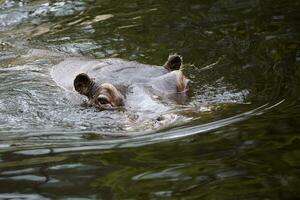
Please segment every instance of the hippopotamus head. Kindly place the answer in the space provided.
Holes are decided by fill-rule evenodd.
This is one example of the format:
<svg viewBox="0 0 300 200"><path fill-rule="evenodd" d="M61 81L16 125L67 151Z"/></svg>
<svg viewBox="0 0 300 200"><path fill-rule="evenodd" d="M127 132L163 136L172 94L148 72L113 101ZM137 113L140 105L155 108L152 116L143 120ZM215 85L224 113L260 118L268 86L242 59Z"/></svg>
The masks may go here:
<svg viewBox="0 0 300 200"><path fill-rule="evenodd" d="M189 88L189 80L183 74L181 70L182 58L177 53L169 56L168 60L164 65L165 70L161 67L155 67L147 65L143 65L132 62L127 62L120 60L103 60L102 62L92 61L89 62L79 61L72 63L68 63L68 66L74 65L87 73L79 73L75 78L73 82L73 86L78 93L87 97L88 101L85 105L98 107L105 110L118 108L116 107L124 106L125 98L125 93L127 98L126 105L128 102L128 98L132 100L133 99L144 96L146 100L148 95L166 97L179 96L175 94L185 95ZM140 92L144 91L143 95L132 92L133 88L141 88ZM93 79L88 76L88 74L92 74L99 81L104 82L101 84L96 83ZM140 99L136 101L142 101ZM137 105L140 102L136 102Z"/></svg>
<svg viewBox="0 0 300 200"><path fill-rule="evenodd" d="M113 85L109 83L98 84L86 74L84 73L80 73L82 74L78 74L74 80L74 87L77 92L88 97L89 101L88 104L97 107L101 109L113 109L124 105L124 97L118 89Z"/></svg>

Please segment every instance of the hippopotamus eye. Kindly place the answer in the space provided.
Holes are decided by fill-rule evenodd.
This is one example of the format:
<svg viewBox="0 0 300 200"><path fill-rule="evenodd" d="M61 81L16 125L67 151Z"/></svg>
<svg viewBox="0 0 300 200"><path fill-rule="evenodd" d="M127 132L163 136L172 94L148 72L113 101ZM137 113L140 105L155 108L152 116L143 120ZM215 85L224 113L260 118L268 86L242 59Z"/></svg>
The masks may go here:
<svg viewBox="0 0 300 200"><path fill-rule="evenodd" d="M101 96L102 97L98 97L98 102L101 104L109 104L110 102L108 99L108 98Z"/></svg>

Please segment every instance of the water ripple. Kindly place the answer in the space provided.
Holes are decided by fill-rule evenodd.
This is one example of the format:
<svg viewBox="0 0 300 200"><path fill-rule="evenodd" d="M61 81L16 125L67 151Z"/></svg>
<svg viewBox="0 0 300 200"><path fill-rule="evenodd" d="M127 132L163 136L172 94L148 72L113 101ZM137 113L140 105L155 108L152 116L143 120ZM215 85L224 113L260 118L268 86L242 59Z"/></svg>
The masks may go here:
<svg viewBox="0 0 300 200"><path fill-rule="evenodd" d="M5 150L14 151L18 154L27 155L40 155L56 153L74 152L81 151L103 150L108 149L118 148L137 147L150 144L163 142L206 132L221 128L225 126L240 122L255 116L261 115L267 111L271 108L279 105L285 101L281 101L276 104L271 106L267 104L253 110L228 118L196 126L190 127L185 128L173 129L167 131L159 132L141 136L141 133L130 133L131 137L127 138L117 139L106 139L98 141L79 141L73 140L72 145L62 140L58 143L54 141L49 140L48 143L43 143L43 140L38 142L38 144L34 144L29 141L24 144L19 144L17 148L11 146ZM29 149L30 150L17 150L20 149ZM81 132L77 134L83 134Z"/></svg>

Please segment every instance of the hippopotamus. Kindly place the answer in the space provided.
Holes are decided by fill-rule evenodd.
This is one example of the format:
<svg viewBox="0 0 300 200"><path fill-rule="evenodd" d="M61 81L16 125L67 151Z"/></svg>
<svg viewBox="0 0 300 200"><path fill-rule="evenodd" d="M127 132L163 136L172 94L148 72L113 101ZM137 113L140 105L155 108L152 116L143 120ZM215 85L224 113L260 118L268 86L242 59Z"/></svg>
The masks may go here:
<svg viewBox="0 0 300 200"><path fill-rule="evenodd" d="M181 70L182 60L181 56L175 54L169 56L167 60L162 66L158 66L142 64L132 61L127 61L116 58L97 60L92 60L84 58L69 58L54 66L52 72L52 76L58 85L68 90L76 92L87 98L82 105L95 107L104 110L114 110L120 108L130 108L141 109L145 108L145 104L149 104L146 109L151 109L150 103L144 99L152 99L152 101L162 101L165 99L171 99L175 96L185 96L189 88L189 79L185 76ZM161 109L153 107L153 109Z"/></svg>

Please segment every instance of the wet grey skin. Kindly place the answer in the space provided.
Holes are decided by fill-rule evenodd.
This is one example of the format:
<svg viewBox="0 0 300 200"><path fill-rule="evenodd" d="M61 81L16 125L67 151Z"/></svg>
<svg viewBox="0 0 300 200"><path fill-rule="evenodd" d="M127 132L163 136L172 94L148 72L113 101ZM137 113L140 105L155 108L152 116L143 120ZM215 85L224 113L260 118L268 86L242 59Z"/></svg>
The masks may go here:
<svg viewBox="0 0 300 200"><path fill-rule="evenodd" d="M118 86L114 85L109 82L105 82L100 79L98 83L93 79L86 73L80 73L75 77L74 82L74 87L77 92L82 95L86 96L89 100L84 105L97 107L102 110L111 110L124 106L125 99L126 95L126 91L121 92L117 89L123 86L119 84ZM176 54L172 54L174 55L170 55L167 61L164 65L164 68L168 70L163 74L159 76L146 78L140 77L131 77L136 79L135 83L139 83L145 86L153 88L160 91L161 95L165 93L172 94L178 93L185 94L188 90L188 83L189 81L183 74L180 70L180 67L182 63L182 57ZM111 70L111 73L116 73L116 77L127 72L125 70L126 68L126 64L122 70L122 65L121 63L118 70ZM134 84L134 82L128 84L127 87L130 87L130 84ZM140 68L136 68L137 72ZM95 75L91 73L91 76ZM108 72L110 69L108 67ZM92 69L94 66L91 66Z"/></svg>

